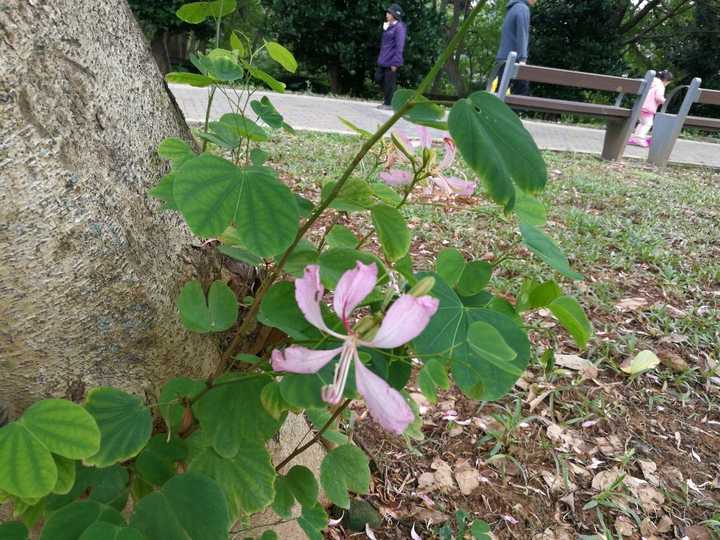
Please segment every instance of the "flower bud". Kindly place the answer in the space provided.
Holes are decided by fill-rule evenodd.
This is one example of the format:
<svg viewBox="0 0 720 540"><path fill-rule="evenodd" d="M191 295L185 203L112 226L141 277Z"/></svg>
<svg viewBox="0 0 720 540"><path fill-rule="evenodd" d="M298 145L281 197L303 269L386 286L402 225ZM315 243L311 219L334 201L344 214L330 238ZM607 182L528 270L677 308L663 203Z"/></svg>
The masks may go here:
<svg viewBox="0 0 720 540"><path fill-rule="evenodd" d="M371 315L366 315L356 324L354 328L354 332L358 335L366 339L371 339L379 327L379 321L375 316Z"/></svg>
<svg viewBox="0 0 720 540"><path fill-rule="evenodd" d="M431 276L426 276L414 285L409 292L409 294L416 297L420 297L428 294L433 288L435 284L435 278Z"/></svg>

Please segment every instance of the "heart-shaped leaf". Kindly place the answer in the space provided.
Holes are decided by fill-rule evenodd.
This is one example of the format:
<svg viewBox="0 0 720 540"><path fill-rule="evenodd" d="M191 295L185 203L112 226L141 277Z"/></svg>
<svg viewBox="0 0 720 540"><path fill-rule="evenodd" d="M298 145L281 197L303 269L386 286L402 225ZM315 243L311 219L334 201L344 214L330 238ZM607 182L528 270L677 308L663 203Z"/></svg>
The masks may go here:
<svg viewBox="0 0 720 540"><path fill-rule="evenodd" d="M99 467L106 467L129 459L137 455L146 444L150 437L152 429L152 416L149 409L145 406L140 398L113 388L95 388L88 394L85 407L95 420L100 430L101 436L100 448L98 452L84 459L85 463Z"/></svg>
<svg viewBox="0 0 720 540"><path fill-rule="evenodd" d="M235 324L238 314L238 303L234 293L227 284L221 281L214 281L209 290L207 302L200 281L193 280L185 284L178 299L178 306L184 326L190 330L201 333L220 332L227 330Z"/></svg>
<svg viewBox="0 0 720 540"><path fill-rule="evenodd" d="M136 529L115 525L104 522L97 522L89 526L78 540L145 540L145 537Z"/></svg>
<svg viewBox="0 0 720 540"><path fill-rule="evenodd" d="M123 517L116 509L92 500L83 500L74 502L52 513L45 525L40 536L40 540L77 540L94 524L100 522L121 526L126 526Z"/></svg>
<svg viewBox="0 0 720 540"><path fill-rule="evenodd" d="M187 455L187 449L183 440L176 437L171 437L169 442L166 434L158 434L151 438L148 444L139 455L135 462L135 469L140 476L147 482L154 485L161 486L176 474L177 470L177 462L185 459Z"/></svg>
<svg viewBox="0 0 720 540"><path fill-rule="evenodd" d="M180 427L182 423L185 408L183 400L188 399L193 399L203 391L206 387L206 381L202 380L195 380L187 378L175 378L167 382L162 388L158 402L161 414L168 426L171 433L176 432Z"/></svg>
<svg viewBox="0 0 720 540"><path fill-rule="evenodd" d="M261 120L274 129L281 129L283 125L283 117L276 109L267 96L263 96L260 101L254 100L250 102L251 107Z"/></svg>
<svg viewBox="0 0 720 540"><path fill-rule="evenodd" d="M449 285L453 288L457 284L465 269L466 261L463 255L456 248L448 248L439 252L436 265L436 271L441 278Z"/></svg>
<svg viewBox="0 0 720 540"><path fill-rule="evenodd" d="M493 270L493 266L484 261L471 261L465 265L457 285L457 290L460 295L470 297L478 294L487 286L491 278Z"/></svg>
<svg viewBox="0 0 720 540"><path fill-rule="evenodd" d="M266 42L265 46L268 53L272 59L283 67L287 72L295 73L297 69L298 65L292 53L288 49L276 42Z"/></svg>
<svg viewBox="0 0 720 540"><path fill-rule="evenodd" d="M341 508L349 509L350 505L349 492L364 494L368 492L370 481L369 461L364 452L354 445L345 445L334 449L326 455L321 465L320 477L322 486L329 500Z"/></svg>

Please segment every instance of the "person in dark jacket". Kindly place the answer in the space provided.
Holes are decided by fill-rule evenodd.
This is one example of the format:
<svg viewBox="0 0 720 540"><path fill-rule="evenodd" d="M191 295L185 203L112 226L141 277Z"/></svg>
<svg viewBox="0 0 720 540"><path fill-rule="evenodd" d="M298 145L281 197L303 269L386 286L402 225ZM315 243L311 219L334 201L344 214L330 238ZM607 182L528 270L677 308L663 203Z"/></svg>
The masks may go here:
<svg viewBox="0 0 720 540"><path fill-rule="evenodd" d="M535 5L537 0L509 0L503 24L500 45L496 57L496 64L498 71L498 84L502 78L505 62L509 53L513 51L517 52L517 60L521 63L526 63L528 56L530 25L530 7ZM514 80L511 86L511 93L525 95L529 95L529 82Z"/></svg>
<svg viewBox="0 0 720 540"><path fill-rule="evenodd" d="M391 109L391 104L397 81L397 74L399 67L403 65L404 61L403 55L406 37L406 27L402 20L404 14L402 8L394 2L386 9L386 21L382 35L380 51L377 62L378 66L375 75L375 80L382 88L384 95L384 103L378 108L385 109Z"/></svg>

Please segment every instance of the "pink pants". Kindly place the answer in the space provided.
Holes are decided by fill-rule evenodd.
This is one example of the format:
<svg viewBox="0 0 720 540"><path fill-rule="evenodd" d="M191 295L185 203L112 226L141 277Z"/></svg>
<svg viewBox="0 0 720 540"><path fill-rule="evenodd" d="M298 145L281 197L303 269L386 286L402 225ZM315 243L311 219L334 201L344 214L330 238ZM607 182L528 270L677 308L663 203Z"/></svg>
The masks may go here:
<svg viewBox="0 0 720 540"><path fill-rule="evenodd" d="M641 112L639 120L633 135L637 138L643 140L647 140L650 131L653 125L654 113Z"/></svg>

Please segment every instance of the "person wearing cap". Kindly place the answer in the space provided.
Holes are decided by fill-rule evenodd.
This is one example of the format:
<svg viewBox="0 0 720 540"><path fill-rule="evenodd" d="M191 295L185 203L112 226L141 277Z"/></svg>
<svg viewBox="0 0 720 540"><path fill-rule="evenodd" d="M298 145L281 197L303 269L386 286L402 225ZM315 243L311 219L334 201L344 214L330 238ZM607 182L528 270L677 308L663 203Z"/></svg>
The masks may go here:
<svg viewBox="0 0 720 540"><path fill-rule="evenodd" d="M378 107L384 109L391 109L391 104L397 81L397 71L404 62L403 55L406 37L406 27L402 20L404 13L400 5L393 3L386 10L386 19L382 36L380 51L377 62L378 66L375 76L375 80L382 88L384 95L384 103Z"/></svg>

